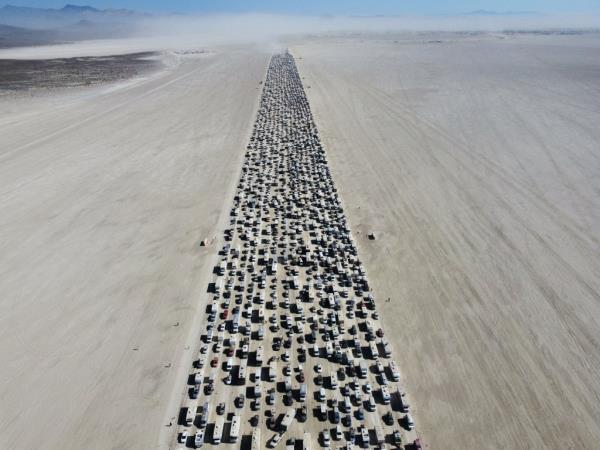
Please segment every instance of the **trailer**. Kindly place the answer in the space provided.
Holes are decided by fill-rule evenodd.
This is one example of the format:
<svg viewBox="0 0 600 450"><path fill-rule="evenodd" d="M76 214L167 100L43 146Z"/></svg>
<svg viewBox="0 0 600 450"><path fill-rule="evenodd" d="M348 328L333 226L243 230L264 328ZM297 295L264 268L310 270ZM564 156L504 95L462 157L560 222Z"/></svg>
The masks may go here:
<svg viewBox="0 0 600 450"><path fill-rule="evenodd" d="M258 427L253 430L251 440L251 450L261 450L260 431L260 427L259 429Z"/></svg>

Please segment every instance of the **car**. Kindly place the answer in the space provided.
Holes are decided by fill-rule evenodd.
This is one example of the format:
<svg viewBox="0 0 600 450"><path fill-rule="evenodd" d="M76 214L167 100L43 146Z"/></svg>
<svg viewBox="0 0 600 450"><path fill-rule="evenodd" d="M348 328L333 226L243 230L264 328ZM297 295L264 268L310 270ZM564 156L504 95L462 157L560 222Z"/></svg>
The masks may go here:
<svg viewBox="0 0 600 450"><path fill-rule="evenodd" d="M245 396L244 394L240 394L236 399L236 404L238 408L243 408L245 403Z"/></svg>
<svg viewBox="0 0 600 450"><path fill-rule="evenodd" d="M360 421L364 420L365 414L364 416L364 412L362 408L358 408L356 412L356 416L357 420L361 420Z"/></svg>
<svg viewBox="0 0 600 450"><path fill-rule="evenodd" d="M268 446L271 448L275 448L282 439L283 437L283 433L275 433L277 434L273 435L269 441Z"/></svg>
<svg viewBox="0 0 600 450"><path fill-rule="evenodd" d="M320 364L316 364L314 368L316 372L316 373L320 374L321 373L323 369L321 365Z"/></svg>
<svg viewBox="0 0 600 450"><path fill-rule="evenodd" d="M364 392L367 394L371 394L372 392L372 387L370 383L368 382L363 385Z"/></svg>
<svg viewBox="0 0 600 450"><path fill-rule="evenodd" d="M322 442L325 447L329 446L330 442L330 436L328 431L327 430L323 430L321 433L321 436Z"/></svg>
<svg viewBox="0 0 600 450"><path fill-rule="evenodd" d="M267 395L266 398L266 403L269 405L274 405L275 403L275 394L273 390L270 390Z"/></svg>
<svg viewBox="0 0 600 450"><path fill-rule="evenodd" d="M218 358L214 358L212 359L210 364L212 368L213 368L217 367L218 363Z"/></svg>
<svg viewBox="0 0 600 450"><path fill-rule="evenodd" d="M392 437L393 442L396 446L400 446L402 442L401 434L399 430L394 430Z"/></svg>
<svg viewBox="0 0 600 450"><path fill-rule="evenodd" d="M184 444L187 442L188 434L187 430L183 429L185 430L182 430L179 436L179 442Z"/></svg>
<svg viewBox="0 0 600 450"><path fill-rule="evenodd" d="M297 416L298 421L301 422L305 422L307 419L307 407L306 405L302 405L302 407L298 409Z"/></svg>
<svg viewBox="0 0 600 450"><path fill-rule="evenodd" d="M323 383L323 377L320 373L315 379L315 384L320 385L324 384Z"/></svg>
<svg viewBox="0 0 600 450"><path fill-rule="evenodd" d="M334 440L339 440L342 438L343 434L340 427L338 426L337 426L333 429L332 436Z"/></svg>
<svg viewBox="0 0 600 450"><path fill-rule="evenodd" d="M348 436L349 436L348 442L352 444L354 444L356 439L356 430L354 427L350 427L349 430Z"/></svg>
<svg viewBox="0 0 600 450"><path fill-rule="evenodd" d="M293 397L290 391L283 394L283 401L284 405L289 406L291 406L293 403Z"/></svg>
<svg viewBox="0 0 600 450"><path fill-rule="evenodd" d="M386 425L390 426L394 424L394 419L393 415L391 411L388 411L387 413L383 415L383 420Z"/></svg>
<svg viewBox="0 0 600 450"><path fill-rule="evenodd" d="M342 422L346 427L351 427L352 425L352 418L351 414L348 414L343 417Z"/></svg>

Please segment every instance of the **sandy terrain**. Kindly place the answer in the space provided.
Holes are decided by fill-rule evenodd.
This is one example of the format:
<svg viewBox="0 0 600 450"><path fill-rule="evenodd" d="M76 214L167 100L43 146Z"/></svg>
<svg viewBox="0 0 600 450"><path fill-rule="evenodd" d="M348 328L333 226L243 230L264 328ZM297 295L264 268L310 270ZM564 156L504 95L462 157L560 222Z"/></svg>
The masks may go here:
<svg viewBox="0 0 600 450"><path fill-rule="evenodd" d="M359 249L379 300L391 297L390 303L380 302L388 337L393 334L408 392L413 396L418 427L432 448L597 448L600 432L600 256L600 164L598 152L600 113L600 40L595 37L540 37L497 39L444 40L430 43L358 38L354 40L317 39L292 47L328 152L334 178L354 233L359 232ZM364 233L374 231L378 240L366 241Z"/></svg>
<svg viewBox="0 0 600 450"><path fill-rule="evenodd" d="M224 228L220 221L223 204L227 204L239 171L269 55L258 50L228 48L206 55L185 57L177 68L115 88L95 88L57 97L2 100L0 104L0 290L3 300L0 307L0 352L3 361L0 376L0 447L15 449L46 448L153 448L168 418L172 396L179 400L182 373L175 361L186 360L185 347L201 290L205 288L215 250L198 246L200 240L217 235Z"/></svg>

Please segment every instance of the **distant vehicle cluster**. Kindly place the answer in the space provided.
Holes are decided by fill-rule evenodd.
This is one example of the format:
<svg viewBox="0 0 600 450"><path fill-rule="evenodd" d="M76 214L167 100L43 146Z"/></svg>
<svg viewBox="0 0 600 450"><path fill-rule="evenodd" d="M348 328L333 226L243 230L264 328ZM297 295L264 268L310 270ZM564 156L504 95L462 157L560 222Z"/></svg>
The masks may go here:
<svg viewBox="0 0 600 450"><path fill-rule="evenodd" d="M309 449L323 447L353 448L420 447L405 394L400 384L400 373L376 311L376 303L348 227L293 57L287 53L273 56L265 82L257 118L248 147L224 238L226 242L219 252L207 307L206 324L188 381L186 397L180 411L177 440L185 447L226 446L256 449L281 447Z"/></svg>

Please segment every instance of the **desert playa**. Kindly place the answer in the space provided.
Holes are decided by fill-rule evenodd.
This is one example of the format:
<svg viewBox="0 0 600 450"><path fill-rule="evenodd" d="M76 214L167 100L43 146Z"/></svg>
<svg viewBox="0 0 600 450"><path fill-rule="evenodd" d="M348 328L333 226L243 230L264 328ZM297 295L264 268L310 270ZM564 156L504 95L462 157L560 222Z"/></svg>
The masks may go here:
<svg viewBox="0 0 600 450"><path fill-rule="evenodd" d="M557 35L489 33L436 33L382 34L349 33L337 35L293 37L258 45L188 46L174 49L128 46L130 53L154 51L152 66L87 87L68 78L76 88L0 95L0 449L167 448L175 437L177 416L205 317L206 291L223 237L271 55L287 48L295 59L341 203L377 303L377 309L410 396L418 433L428 449L596 448L600 437L600 151L600 39L597 34ZM86 56L88 52L55 47L52 57ZM94 56L113 56L114 44L104 51L95 44ZM18 58L13 48L5 57Z"/></svg>
<svg viewBox="0 0 600 450"><path fill-rule="evenodd" d="M456 37L423 35L409 38L318 39L292 47L329 156L332 170L352 228L363 232L358 245L378 298L391 298L389 303L379 301L384 323L404 358L400 363L415 401L417 421L430 448L595 448L599 439L600 301L600 199L598 182L600 133L599 74L600 41L597 36L550 36ZM377 241L367 241L367 232L377 233Z"/></svg>
<svg viewBox="0 0 600 450"><path fill-rule="evenodd" d="M181 57L176 64L169 58L165 69L131 83L30 98L2 99L0 161L0 245L1 335L0 352L3 358L0 418L0 448L147 448L155 446L160 432L168 422L169 403L188 336L204 286L203 278L211 274L206 261L213 256L199 246L201 240L216 237L224 204L232 200L227 195L237 176L269 56L253 48L226 48L207 55Z"/></svg>

